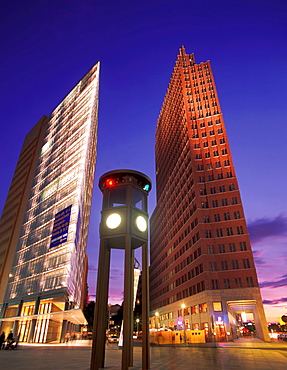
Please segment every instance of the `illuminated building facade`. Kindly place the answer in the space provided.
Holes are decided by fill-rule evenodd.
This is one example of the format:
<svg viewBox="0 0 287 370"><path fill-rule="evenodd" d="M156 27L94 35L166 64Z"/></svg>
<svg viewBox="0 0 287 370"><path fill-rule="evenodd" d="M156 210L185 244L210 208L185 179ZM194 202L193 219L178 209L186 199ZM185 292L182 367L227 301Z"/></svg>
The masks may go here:
<svg viewBox="0 0 287 370"><path fill-rule="evenodd" d="M181 47L158 120L156 132L156 169L157 205L151 219L151 242L150 297L153 323L167 328L205 330L206 338L210 340L214 335L218 340L235 338L242 322L249 318L255 320L258 337L269 341L266 321L245 218L236 176L219 101L209 61L196 65L193 54L186 54L185 49Z"/></svg>
<svg viewBox="0 0 287 370"><path fill-rule="evenodd" d="M43 117L26 137L18 162L4 208L1 220L0 257L1 268L0 309L1 331L8 333L11 328L21 341L38 342L64 341L65 332L74 330L76 325L86 323L82 311L87 292L87 261L86 248L96 157L98 114L99 61L88 72L52 112L49 117Z"/></svg>

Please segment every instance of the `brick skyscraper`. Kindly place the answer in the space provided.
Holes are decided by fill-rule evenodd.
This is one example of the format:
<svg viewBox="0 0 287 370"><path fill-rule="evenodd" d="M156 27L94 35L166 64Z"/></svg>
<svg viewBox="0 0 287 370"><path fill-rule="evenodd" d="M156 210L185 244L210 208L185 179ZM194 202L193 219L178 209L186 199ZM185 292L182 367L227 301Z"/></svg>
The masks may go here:
<svg viewBox="0 0 287 370"><path fill-rule="evenodd" d="M235 337L239 333L238 329L247 314L255 320L257 335L264 340L269 340L265 316L238 185L218 97L209 61L196 65L193 54L186 54L185 49L181 47L158 120L156 132L156 169L157 205L151 219L151 255L150 278L150 297L152 314L159 315L157 325L180 329L203 329L210 340L215 333L218 340Z"/></svg>

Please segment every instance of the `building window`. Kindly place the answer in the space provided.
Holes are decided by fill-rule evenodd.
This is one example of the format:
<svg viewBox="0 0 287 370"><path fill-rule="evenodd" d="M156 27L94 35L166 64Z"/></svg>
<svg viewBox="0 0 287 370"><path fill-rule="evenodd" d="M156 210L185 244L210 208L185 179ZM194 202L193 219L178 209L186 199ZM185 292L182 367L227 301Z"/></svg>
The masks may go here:
<svg viewBox="0 0 287 370"><path fill-rule="evenodd" d="M228 227L230 228L226 228L227 236L232 236L233 235L233 231L232 227Z"/></svg>
<svg viewBox="0 0 287 370"><path fill-rule="evenodd" d="M215 162L215 166L216 168L220 168L221 166L221 162L219 161L217 162Z"/></svg>
<svg viewBox="0 0 287 370"><path fill-rule="evenodd" d="M215 312L219 312L222 311L222 302L213 302L213 309Z"/></svg>
<svg viewBox="0 0 287 370"><path fill-rule="evenodd" d="M212 164L210 163L209 162L206 166L207 171L208 170L211 170L212 168ZM208 154L209 154L209 153L208 152Z"/></svg>
<svg viewBox="0 0 287 370"><path fill-rule="evenodd" d="M223 133L223 129L221 128L219 129L218 130L218 134L222 134Z"/></svg>
<svg viewBox="0 0 287 370"><path fill-rule="evenodd" d="M201 122L203 123L200 123L200 127L202 128L205 127L205 122Z"/></svg>
<svg viewBox="0 0 287 370"><path fill-rule="evenodd" d="M210 192L211 194L215 194L216 192L216 187L212 187L211 189L210 187Z"/></svg>
<svg viewBox="0 0 287 370"><path fill-rule="evenodd" d="M231 200L231 204L234 205L238 203L237 198L238 197L232 197Z"/></svg>
<svg viewBox="0 0 287 370"><path fill-rule="evenodd" d="M248 287L254 287L254 285L253 278L251 277L246 277L247 288Z"/></svg>
<svg viewBox="0 0 287 370"><path fill-rule="evenodd" d="M212 271L217 271L216 262L209 262L209 270Z"/></svg>
<svg viewBox="0 0 287 370"><path fill-rule="evenodd" d="M244 231L242 226L237 226L237 233L238 235L243 234L244 234Z"/></svg>
<svg viewBox="0 0 287 370"><path fill-rule="evenodd" d="M202 137L206 137L207 135L207 133L206 132L202 132Z"/></svg>
<svg viewBox="0 0 287 370"><path fill-rule="evenodd" d="M243 262L243 267L246 268L250 268L250 264L249 259L244 259L242 260Z"/></svg>
<svg viewBox="0 0 287 370"><path fill-rule="evenodd" d="M211 230L205 230L206 238L212 238L212 234Z"/></svg>
<svg viewBox="0 0 287 370"><path fill-rule="evenodd" d="M235 185L234 184L230 184L228 185L229 191L234 191L235 189Z"/></svg>
<svg viewBox="0 0 287 370"><path fill-rule="evenodd" d="M232 252L236 252L236 247L235 243L230 243L229 246L229 251Z"/></svg>
<svg viewBox="0 0 287 370"><path fill-rule="evenodd" d="M224 144L225 143L225 139L223 138L220 139L220 144Z"/></svg>
<svg viewBox="0 0 287 370"><path fill-rule="evenodd" d="M205 182L205 178L201 176L199 177L198 178L198 182L201 183Z"/></svg>
<svg viewBox="0 0 287 370"><path fill-rule="evenodd" d="M230 279L224 279L223 281L224 285L224 289L230 289L231 287L230 283Z"/></svg>
<svg viewBox="0 0 287 370"><path fill-rule="evenodd" d="M228 154L227 149L222 149L222 155L224 155Z"/></svg>
<svg viewBox="0 0 287 370"><path fill-rule="evenodd" d="M225 221L230 220L230 213L228 212L229 213L224 213L224 219Z"/></svg>
<svg viewBox="0 0 287 370"><path fill-rule="evenodd" d="M201 204L202 208L208 208L208 202L202 202Z"/></svg>
<svg viewBox="0 0 287 370"><path fill-rule="evenodd" d="M241 217L240 216L240 212L239 211L235 211L234 214L234 218L236 219L240 219Z"/></svg>
<svg viewBox="0 0 287 370"><path fill-rule="evenodd" d="M237 260L232 260L232 269L239 269L239 261Z"/></svg>
<svg viewBox="0 0 287 370"><path fill-rule="evenodd" d="M205 223L209 223L210 221L209 216L203 216L204 222Z"/></svg>
<svg viewBox="0 0 287 370"><path fill-rule="evenodd" d="M241 278L235 278L235 284L236 288L241 288L242 286L242 282Z"/></svg>
<svg viewBox="0 0 287 370"><path fill-rule="evenodd" d="M219 188L220 193L221 192L225 192L225 186L223 185L222 184Z"/></svg>
<svg viewBox="0 0 287 370"><path fill-rule="evenodd" d="M221 122L220 118L219 120L218 118L215 122L216 124L220 124Z"/></svg>
<svg viewBox="0 0 287 370"><path fill-rule="evenodd" d="M200 195L206 195L206 189L200 189Z"/></svg>
<svg viewBox="0 0 287 370"><path fill-rule="evenodd" d="M212 207L218 207L218 200L213 200L212 203Z"/></svg>
<svg viewBox="0 0 287 370"><path fill-rule="evenodd" d="M202 158L201 154L196 154L195 157L195 159L201 159Z"/></svg>
<svg viewBox="0 0 287 370"><path fill-rule="evenodd" d="M194 148L200 148L200 144L199 143L195 143L194 146Z"/></svg>
<svg viewBox="0 0 287 370"><path fill-rule="evenodd" d="M208 181L213 181L214 179L214 175L213 174L208 176Z"/></svg>
<svg viewBox="0 0 287 370"><path fill-rule="evenodd" d="M228 270L228 265L227 261L221 261L221 269L224 270Z"/></svg>
<svg viewBox="0 0 287 370"><path fill-rule="evenodd" d="M218 244L219 252L220 253L225 253L226 252L225 249L225 245L223 244L219 245Z"/></svg>
<svg viewBox="0 0 287 370"><path fill-rule="evenodd" d="M207 312L207 303L202 303L204 304L199 304L199 312L202 313Z"/></svg>
<svg viewBox="0 0 287 370"><path fill-rule="evenodd" d="M214 246L213 245L209 245L207 246L208 254L214 254Z"/></svg>
<svg viewBox="0 0 287 370"><path fill-rule="evenodd" d="M215 214L214 217L214 221L216 222L220 222L220 214Z"/></svg>
<svg viewBox="0 0 287 370"><path fill-rule="evenodd" d="M224 160L224 166L230 166L230 161L228 160Z"/></svg>
<svg viewBox="0 0 287 370"><path fill-rule="evenodd" d="M218 229L216 230L217 236L218 237L223 237L223 230L222 229Z"/></svg>
<svg viewBox="0 0 287 370"><path fill-rule="evenodd" d="M228 178L232 177L232 172L230 171L226 173L226 177Z"/></svg>
<svg viewBox="0 0 287 370"><path fill-rule="evenodd" d="M240 251L246 251L247 249L246 242L241 242L239 243L240 247Z"/></svg>
<svg viewBox="0 0 287 370"><path fill-rule="evenodd" d="M203 165L197 165L197 170L199 171L203 170Z"/></svg>
<svg viewBox="0 0 287 370"><path fill-rule="evenodd" d="M218 150L217 150L213 152L214 157L219 156L219 154Z"/></svg>
<svg viewBox="0 0 287 370"><path fill-rule="evenodd" d="M218 174L218 179L223 179L223 174L221 173Z"/></svg>
<svg viewBox="0 0 287 370"><path fill-rule="evenodd" d="M211 145L213 146L217 145L217 144L216 140L212 140Z"/></svg>
<svg viewBox="0 0 287 370"><path fill-rule="evenodd" d="M191 306L191 314L193 315L194 314L198 314L198 307L196 304L195 306Z"/></svg>
<svg viewBox="0 0 287 370"><path fill-rule="evenodd" d="M208 147L208 142L204 142L203 145L203 147Z"/></svg>
<svg viewBox="0 0 287 370"><path fill-rule="evenodd" d="M228 204L228 200L225 198L221 200L222 204L222 206L227 206Z"/></svg>
<svg viewBox="0 0 287 370"><path fill-rule="evenodd" d="M217 279L213 279L212 281L211 279L212 285L212 289L214 290L219 289L218 279L217 281Z"/></svg>
<svg viewBox="0 0 287 370"><path fill-rule="evenodd" d="M205 158L210 158L210 152L206 152L205 154Z"/></svg>
<svg viewBox="0 0 287 370"><path fill-rule="evenodd" d="M212 130L208 133L210 133L210 136L214 136L215 134L214 130Z"/></svg>

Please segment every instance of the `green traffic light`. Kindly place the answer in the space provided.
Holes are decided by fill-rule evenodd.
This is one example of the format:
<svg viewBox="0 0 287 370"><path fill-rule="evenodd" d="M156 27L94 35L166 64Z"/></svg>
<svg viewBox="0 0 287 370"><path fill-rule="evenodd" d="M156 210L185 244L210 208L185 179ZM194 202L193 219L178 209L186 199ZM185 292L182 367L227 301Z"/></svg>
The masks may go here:
<svg viewBox="0 0 287 370"><path fill-rule="evenodd" d="M143 190L148 191L149 191L150 187L150 186L151 185L147 184L143 187Z"/></svg>

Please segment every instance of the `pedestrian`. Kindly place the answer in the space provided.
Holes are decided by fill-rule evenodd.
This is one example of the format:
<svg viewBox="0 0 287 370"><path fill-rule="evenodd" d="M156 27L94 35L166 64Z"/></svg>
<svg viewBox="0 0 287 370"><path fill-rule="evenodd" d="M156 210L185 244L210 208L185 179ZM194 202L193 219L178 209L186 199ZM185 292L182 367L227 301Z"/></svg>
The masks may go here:
<svg viewBox="0 0 287 370"><path fill-rule="evenodd" d="M67 344L70 340L71 336L70 331L67 331L65 335L65 341Z"/></svg>
<svg viewBox="0 0 287 370"><path fill-rule="evenodd" d="M176 334L172 333L172 347L175 348L175 335Z"/></svg>
<svg viewBox="0 0 287 370"><path fill-rule="evenodd" d="M4 345L5 339L5 333L4 330L0 336L0 351Z"/></svg>
<svg viewBox="0 0 287 370"><path fill-rule="evenodd" d="M14 340L14 348L13 346L14 349L18 347L19 337L19 335L15 335Z"/></svg>
<svg viewBox="0 0 287 370"><path fill-rule="evenodd" d="M11 330L7 337L7 340L6 349L12 349L12 345L14 341L13 335L13 331Z"/></svg>

